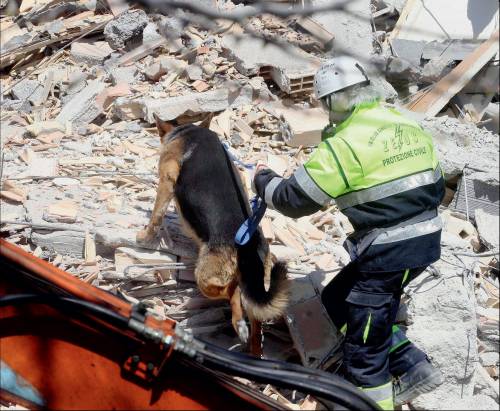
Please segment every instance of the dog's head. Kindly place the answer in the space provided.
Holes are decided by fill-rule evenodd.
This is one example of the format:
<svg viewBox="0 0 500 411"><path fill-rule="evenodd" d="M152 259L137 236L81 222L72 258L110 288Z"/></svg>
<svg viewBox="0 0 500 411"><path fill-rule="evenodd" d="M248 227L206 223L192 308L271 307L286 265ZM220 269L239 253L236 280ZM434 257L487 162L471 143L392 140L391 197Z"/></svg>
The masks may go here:
<svg viewBox="0 0 500 411"><path fill-rule="evenodd" d="M164 121L160 119L156 113L153 115L155 119L156 124L160 138L162 144L166 141L165 137L171 132L174 130L177 125L173 122Z"/></svg>
<svg viewBox="0 0 500 411"><path fill-rule="evenodd" d="M168 121L164 121L160 119L158 115L155 112L153 115L155 120L158 131L162 144L166 141L166 137L177 127L181 125L177 120ZM210 112L199 124L195 123L182 123L182 125L191 124L196 124L200 127L205 128L209 128L212 119L214 114Z"/></svg>

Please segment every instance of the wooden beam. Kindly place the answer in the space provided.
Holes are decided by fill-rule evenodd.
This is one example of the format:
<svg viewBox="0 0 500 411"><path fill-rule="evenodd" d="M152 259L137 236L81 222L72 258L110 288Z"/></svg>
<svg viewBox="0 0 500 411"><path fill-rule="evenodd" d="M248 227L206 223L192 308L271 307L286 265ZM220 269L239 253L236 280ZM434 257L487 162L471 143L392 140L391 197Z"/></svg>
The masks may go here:
<svg viewBox="0 0 500 411"><path fill-rule="evenodd" d="M499 31L497 30L490 38L478 47L470 54L456 67L448 74L435 84L416 101L411 102L406 107L413 111L424 113L428 116L435 116L446 106L452 97L462 90L467 84L499 51Z"/></svg>

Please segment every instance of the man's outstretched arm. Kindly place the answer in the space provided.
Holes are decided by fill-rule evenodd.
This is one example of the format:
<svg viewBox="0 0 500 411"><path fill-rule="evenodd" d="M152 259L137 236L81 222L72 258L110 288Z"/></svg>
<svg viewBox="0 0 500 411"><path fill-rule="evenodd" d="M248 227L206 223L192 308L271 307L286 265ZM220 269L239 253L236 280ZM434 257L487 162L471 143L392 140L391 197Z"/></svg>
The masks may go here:
<svg viewBox="0 0 500 411"><path fill-rule="evenodd" d="M269 207L275 209L284 215L293 218L298 218L303 216L312 214L320 210L326 203L321 204L312 199L303 189L300 184L300 168L290 178L285 179L270 169L264 169L258 168L254 180L254 184L257 194L264 199Z"/></svg>

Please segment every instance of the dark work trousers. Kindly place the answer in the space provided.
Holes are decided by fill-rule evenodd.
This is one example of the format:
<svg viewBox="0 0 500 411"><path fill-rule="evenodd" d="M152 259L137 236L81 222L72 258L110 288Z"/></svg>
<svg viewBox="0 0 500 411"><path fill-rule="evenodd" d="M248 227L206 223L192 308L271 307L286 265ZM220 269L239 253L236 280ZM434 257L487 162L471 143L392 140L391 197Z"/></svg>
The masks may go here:
<svg viewBox="0 0 500 411"><path fill-rule="evenodd" d="M344 352L344 367L345 377L354 384L360 387L375 387L391 381L392 377L400 376L417 363L425 359L426 355L407 339L402 331L393 326L397 313L403 288L413 279L423 272L426 267L392 272L361 272L356 262L352 262L344 268L325 288L322 293L322 302L336 327L345 333Z"/></svg>

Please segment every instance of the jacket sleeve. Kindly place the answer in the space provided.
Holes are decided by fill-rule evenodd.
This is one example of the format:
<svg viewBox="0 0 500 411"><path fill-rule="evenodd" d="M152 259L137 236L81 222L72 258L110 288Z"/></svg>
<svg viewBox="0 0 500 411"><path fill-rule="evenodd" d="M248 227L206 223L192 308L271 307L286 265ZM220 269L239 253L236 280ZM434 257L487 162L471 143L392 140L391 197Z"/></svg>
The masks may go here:
<svg viewBox="0 0 500 411"><path fill-rule="evenodd" d="M254 184L257 194L264 199L268 207L275 209L284 215L289 217L296 218L312 214L321 209L324 205L315 201L309 196L305 192L301 187L298 182L295 174L286 180L270 169L264 169L254 176Z"/></svg>

